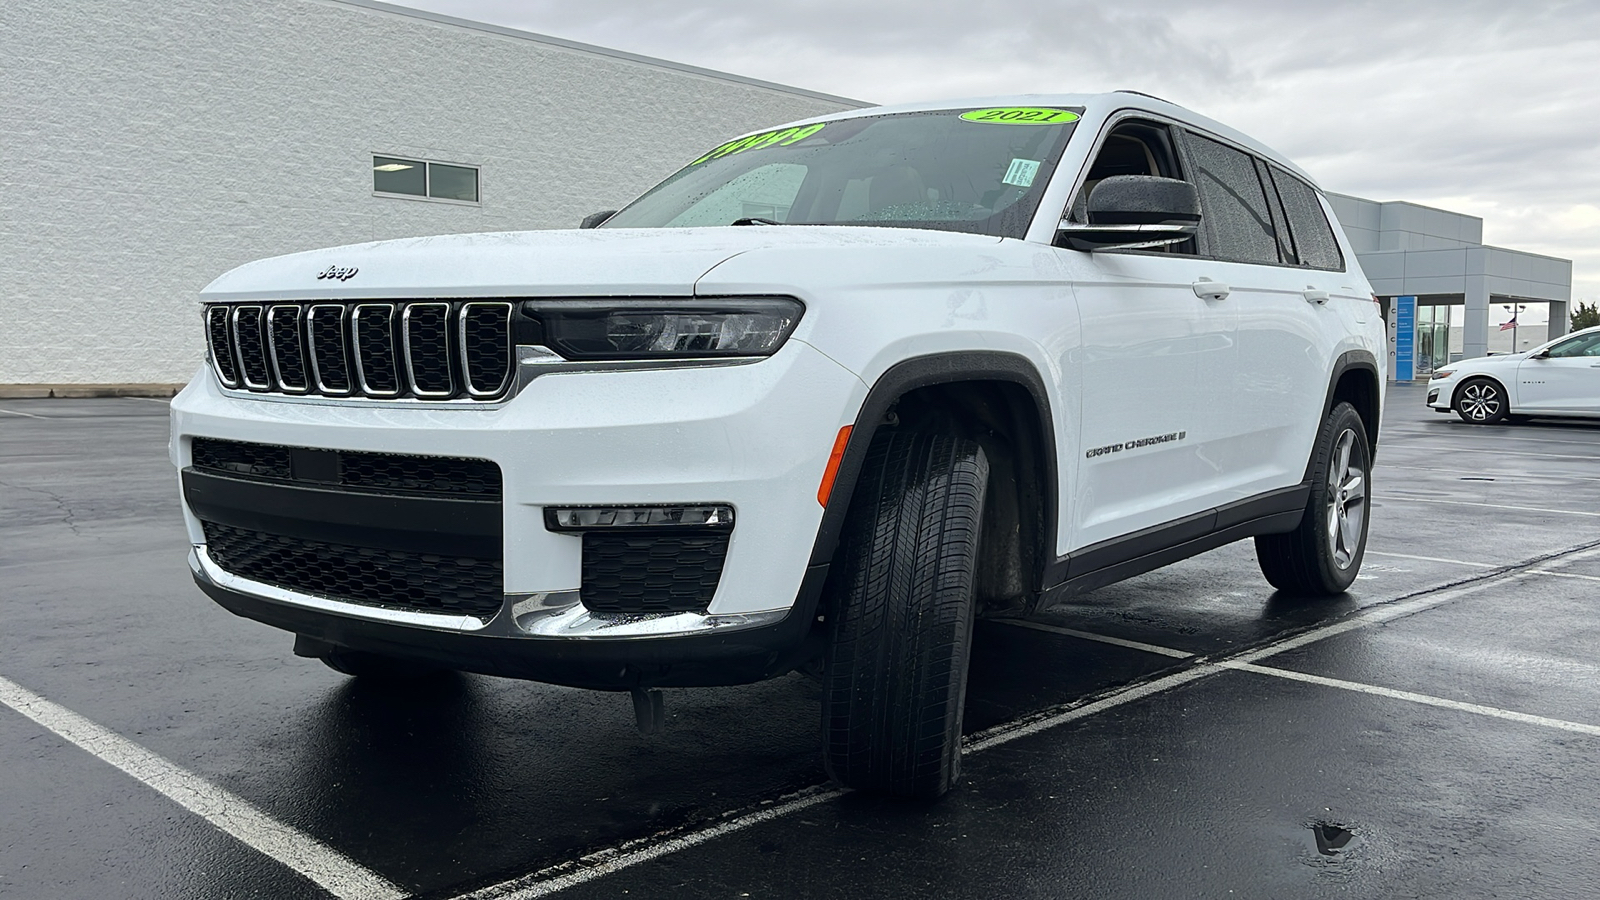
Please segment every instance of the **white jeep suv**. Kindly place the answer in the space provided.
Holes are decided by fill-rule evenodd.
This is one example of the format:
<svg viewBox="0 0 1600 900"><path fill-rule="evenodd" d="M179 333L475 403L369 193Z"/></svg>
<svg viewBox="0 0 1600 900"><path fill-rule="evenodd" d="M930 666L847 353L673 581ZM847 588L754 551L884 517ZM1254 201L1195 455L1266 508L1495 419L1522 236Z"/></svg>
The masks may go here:
<svg viewBox="0 0 1600 900"><path fill-rule="evenodd" d="M840 784L908 797L942 794L957 773L966 672L974 616L1028 616L1068 597L1252 536L1267 580L1291 596L1339 594L1363 562L1369 477L1385 383L1382 322L1351 248L1310 179L1275 152L1221 124L1141 94L998 97L857 111L753 134L718 146L627 206L586 220L587 229L391 240L267 259L224 274L201 294L210 363L173 402L172 441L198 585L227 610L296 633L295 650L351 675L400 676L444 668L631 693L643 729L660 724L660 688L745 683L803 669L822 674L826 767Z"/></svg>

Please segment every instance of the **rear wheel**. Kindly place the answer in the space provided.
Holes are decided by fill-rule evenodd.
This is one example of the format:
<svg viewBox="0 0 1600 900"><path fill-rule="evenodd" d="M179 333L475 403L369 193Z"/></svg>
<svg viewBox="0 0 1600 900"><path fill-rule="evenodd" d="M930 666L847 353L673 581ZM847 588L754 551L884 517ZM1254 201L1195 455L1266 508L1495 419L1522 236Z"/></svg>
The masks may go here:
<svg viewBox="0 0 1600 900"><path fill-rule="evenodd" d="M832 599L823 683L824 762L832 779L847 787L901 797L934 798L949 790L959 773L961 724L974 613L974 583L988 476L988 460L976 442L950 435L885 429L874 439L847 517L830 592Z"/></svg>
<svg viewBox="0 0 1600 900"><path fill-rule="evenodd" d="M1315 597L1335 596L1347 590L1360 570L1367 536L1371 465L1367 433L1363 420L1349 402L1335 405L1318 436L1310 497L1299 526L1293 532L1256 536L1255 541L1259 566L1267 580L1276 588L1292 595Z"/></svg>
<svg viewBox="0 0 1600 900"><path fill-rule="evenodd" d="M1488 378L1476 378L1465 382L1457 393L1454 406L1461 419L1470 424L1494 424L1506 420L1509 410L1509 405L1505 390L1498 382Z"/></svg>

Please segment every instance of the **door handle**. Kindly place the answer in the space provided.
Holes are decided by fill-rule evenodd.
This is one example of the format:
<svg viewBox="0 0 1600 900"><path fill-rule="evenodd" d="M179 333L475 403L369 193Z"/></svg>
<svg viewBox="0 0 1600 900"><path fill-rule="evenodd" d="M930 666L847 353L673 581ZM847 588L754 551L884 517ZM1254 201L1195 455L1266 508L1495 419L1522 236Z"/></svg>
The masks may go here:
<svg viewBox="0 0 1600 900"><path fill-rule="evenodd" d="M1330 293L1325 290L1318 290L1308 286L1308 288L1302 292L1304 299L1308 302L1320 305L1326 304L1330 297Z"/></svg>
<svg viewBox="0 0 1600 900"><path fill-rule="evenodd" d="M1197 297L1202 299L1216 301L1224 299L1231 293L1230 288L1225 284L1202 278L1192 284L1192 288Z"/></svg>

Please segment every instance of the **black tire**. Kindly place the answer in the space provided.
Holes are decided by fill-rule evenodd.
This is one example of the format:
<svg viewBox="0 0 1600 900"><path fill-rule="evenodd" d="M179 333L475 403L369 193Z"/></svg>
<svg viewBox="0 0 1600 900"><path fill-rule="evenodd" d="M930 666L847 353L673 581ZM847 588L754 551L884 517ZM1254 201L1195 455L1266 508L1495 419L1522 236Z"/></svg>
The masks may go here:
<svg viewBox="0 0 1600 900"><path fill-rule="evenodd" d="M823 676L824 761L829 776L845 787L905 798L935 798L947 792L959 775L961 728L975 604L974 588L988 476L988 462L977 442L950 435L888 429L875 436L850 505L830 586L829 638Z"/></svg>
<svg viewBox="0 0 1600 900"><path fill-rule="evenodd" d="M1324 422L1316 444L1311 493L1299 526L1292 532L1256 536L1255 541L1259 566L1270 585L1290 595L1304 597L1331 597L1345 592L1354 581L1363 561L1370 516L1371 455L1365 424L1351 404L1338 402Z"/></svg>
<svg viewBox="0 0 1600 900"><path fill-rule="evenodd" d="M367 679L401 681L412 680L439 675L450 670L427 663L339 647L321 657L321 661L330 668L345 675Z"/></svg>
<svg viewBox="0 0 1600 900"><path fill-rule="evenodd" d="M1467 380L1458 388L1452 405L1460 418L1470 424L1496 424L1506 420L1509 414L1509 402L1504 386L1491 378L1481 377Z"/></svg>

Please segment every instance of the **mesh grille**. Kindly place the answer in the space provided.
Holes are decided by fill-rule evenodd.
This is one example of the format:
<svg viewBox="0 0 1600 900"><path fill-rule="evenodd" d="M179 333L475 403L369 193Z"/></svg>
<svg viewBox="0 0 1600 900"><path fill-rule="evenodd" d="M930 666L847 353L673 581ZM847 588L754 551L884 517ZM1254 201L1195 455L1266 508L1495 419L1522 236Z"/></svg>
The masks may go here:
<svg viewBox="0 0 1600 900"><path fill-rule="evenodd" d="M197 437L192 440L192 458L194 467L224 474L287 480L291 478L290 449L282 446L237 442Z"/></svg>
<svg viewBox="0 0 1600 900"><path fill-rule="evenodd" d="M382 491L388 493L417 493L500 497L501 489L501 473L498 465L491 461L465 458L432 457L340 451L340 483L344 486Z"/></svg>
<svg viewBox="0 0 1600 900"><path fill-rule="evenodd" d="M237 364L232 351L233 343L230 337L229 308L220 306L211 306L206 311L207 337L211 356L219 377L225 386L236 387L239 383Z"/></svg>
<svg viewBox="0 0 1600 900"><path fill-rule="evenodd" d="M365 605L423 612L470 615L485 619L496 615L503 602L502 561L386 550L305 540L204 522L208 554L222 569L245 578L288 589Z"/></svg>
<svg viewBox="0 0 1600 900"><path fill-rule="evenodd" d="M710 603L719 580L730 536L723 531L712 534L627 534L607 532L588 532L583 535L581 597L584 606L594 612L647 613L704 611Z"/></svg>
<svg viewBox="0 0 1600 900"><path fill-rule="evenodd" d="M465 497L499 498L502 486L501 470L495 462L480 459L389 454L358 451L316 451L320 453L334 452L338 458L338 485L366 492L400 495L420 494ZM296 481L292 468L292 447L196 437L191 444L194 468L227 475L286 481Z"/></svg>
<svg viewBox="0 0 1600 900"><path fill-rule="evenodd" d="M303 392L308 389L300 324L302 312L299 306L280 306L272 306L268 312L268 332L279 385L286 391Z"/></svg>
<svg viewBox="0 0 1600 900"><path fill-rule="evenodd" d="M261 326L262 310L261 306L241 306L234 311L234 336L239 352L244 382L247 387L266 389L271 383L264 351Z"/></svg>
<svg viewBox="0 0 1600 900"><path fill-rule="evenodd" d="M462 313L462 338L463 352L467 362L467 383L471 392L478 395L492 395L501 393L510 374L510 303L468 303Z"/></svg>
<svg viewBox="0 0 1600 900"><path fill-rule="evenodd" d="M450 305L442 303L413 303L407 307L404 316L405 320L406 360L414 391L420 395L450 396L453 392L449 351L449 331Z"/></svg>
<svg viewBox="0 0 1600 900"><path fill-rule="evenodd" d="M353 316L354 331L361 385L366 393L377 395L393 395L399 392L398 370L391 325L394 309L391 304L363 304L356 307Z"/></svg>
<svg viewBox="0 0 1600 900"><path fill-rule="evenodd" d="M317 303L258 305L213 304L207 307L205 323L216 372L224 386L264 393L313 394L335 397L358 395L376 399L471 400L488 401L502 398L513 382L511 303L502 301L418 301L403 302Z"/></svg>

